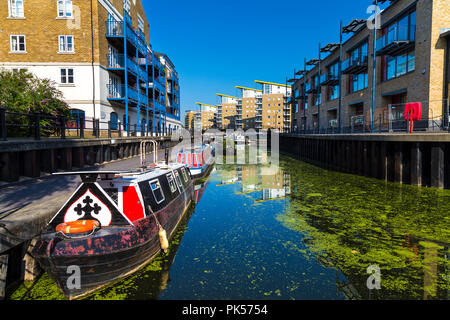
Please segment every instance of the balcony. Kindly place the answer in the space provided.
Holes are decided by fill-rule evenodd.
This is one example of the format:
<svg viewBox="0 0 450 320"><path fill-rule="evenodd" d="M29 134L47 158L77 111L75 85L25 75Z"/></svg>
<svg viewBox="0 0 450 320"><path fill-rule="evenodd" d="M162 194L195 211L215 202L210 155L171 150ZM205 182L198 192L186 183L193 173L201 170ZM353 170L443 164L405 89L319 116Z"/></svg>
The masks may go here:
<svg viewBox="0 0 450 320"><path fill-rule="evenodd" d="M125 89L125 85L123 84L109 84L107 85L108 91L108 100L125 100L126 98ZM136 90L129 86L127 88L128 99L140 104L146 105L148 104L148 100L147 96L139 91Z"/></svg>
<svg viewBox="0 0 450 320"><path fill-rule="evenodd" d="M121 21L106 21L106 38L119 38L123 37L126 32L128 40L145 56L147 53L147 47L144 35L138 36L137 32L132 28L132 24L131 17L127 14L125 14L124 19L126 23L124 29L124 23ZM141 31L138 32L142 33Z"/></svg>
<svg viewBox="0 0 450 320"><path fill-rule="evenodd" d="M107 54L107 68L110 69L125 69L124 56L123 54Z"/></svg>
<svg viewBox="0 0 450 320"><path fill-rule="evenodd" d="M368 57L367 55L363 55L363 56L356 58L351 57L348 59L342 62L342 73L345 74L356 74L361 73L365 71L367 71L368 65Z"/></svg>
<svg viewBox="0 0 450 320"><path fill-rule="evenodd" d="M376 53L378 56L385 55L395 56L402 53L407 51L414 47L415 43L416 31L416 25L404 26L398 26L396 25L392 27L389 27L387 33L380 38L376 42L377 49Z"/></svg>
<svg viewBox="0 0 450 320"><path fill-rule="evenodd" d="M329 86L327 85L333 86L339 84L339 76L335 74L329 73L324 73L326 74L322 74L320 78L320 84L323 86Z"/></svg>

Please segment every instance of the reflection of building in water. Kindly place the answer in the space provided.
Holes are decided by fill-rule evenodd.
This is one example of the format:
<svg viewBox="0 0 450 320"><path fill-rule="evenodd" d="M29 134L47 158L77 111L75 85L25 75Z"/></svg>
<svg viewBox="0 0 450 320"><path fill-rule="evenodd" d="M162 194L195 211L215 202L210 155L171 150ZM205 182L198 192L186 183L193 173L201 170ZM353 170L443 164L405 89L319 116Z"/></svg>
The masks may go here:
<svg viewBox="0 0 450 320"><path fill-rule="evenodd" d="M268 170L268 167L252 165L237 167L233 169L221 169L221 185L230 184L241 182L241 193L247 193L260 192L260 195L256 201L258 202L285 197L285 196L291 192L290 183L290 175L285 173L279 168Z"/></svg>

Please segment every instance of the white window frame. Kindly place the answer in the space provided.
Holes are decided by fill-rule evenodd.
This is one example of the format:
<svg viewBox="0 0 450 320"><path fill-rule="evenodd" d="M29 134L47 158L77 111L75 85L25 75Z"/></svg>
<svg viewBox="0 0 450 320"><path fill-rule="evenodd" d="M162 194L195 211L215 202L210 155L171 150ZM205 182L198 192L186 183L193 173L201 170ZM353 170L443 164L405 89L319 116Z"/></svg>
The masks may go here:
<svg viewBox="0 0 450 320"><path fill-rule="evenodd" d="M10 52L13 53L26 53L26 37L25 35L11 34L10 37ZM14 50L13 47L13 37L17 37L17 49L19 50ZM23 37L24 41L23 40L24 50L20 50L20 46L19 37Z"/></svg>
<svg viewBox="0 0 450 320"><path fill-rule="evenodd" d="M65 85L73 85L75 83L74 78L74 69L72 68L60 68L60 84ZM69 74L68 70L72 70L72 82L69 82ZM66 82L63 82L63 76L61 72L63 70L65 70L65 75L64 75Z"/></svg>
<svg viewBox="0 0 450 320"><path fill-rule="evenodd" d="M71 0L57 0L57 18L61 18L72 19L73 17L73 1ZM60 12L63 11L63 13L61 16ZM61 6L63 6L62 10L60 10L61 8ZM68 8L70 8L70 14L68 9ZM70 6L67 5L69 4Z"/></svg>
<svg viewBox="0 0 450 320"><path fill-rule="evenodd" d="M188 182L188 178L187 173L185 167L182 167L181 170L183 177L184 181L187 182Z"/></svg>
<svg viewBox="0 0 450 320"><path fill-rule="evenodd" d="M24 18L24 0L8 0L8 6L9 18ZM17 1L20 1L22 5L22 9L21 11L22 15L16 15L17 11ZM14 4L15 10L13 10L13 2Z"/></svg>
<svg viewBox="0 0 450 320"><path fill-rule="evenodd" d="M156 179L149 181L150 187L152 191L152 193L157 204L158 204L162 203L165 199L165 196L160 182L159 179ZM162 200L160 200L159 203L155 195L154 190L157 190L155 189L160 189L162 197ZM153 183L156 182L158 183L158 188L153 189L152 187L152 183Z"/></svg>
<svg viewBox="0 0 450 320"><path fill-rule="evenodd" d="M174 181L175 179L172 173L170 173L166 175L167 177L169 186L172 193L175 193L177 189L177 186L175 181ZM172 188L171 181L172 183L174 188Z"/></svg>
<svg viewBox="0 0 450 320"><path fill-rule="evenodd" d="M73 53L75 52L74 45L74 36L72 35L59 35L58 38L58 53ZM68 50L68 40L70 36L72 43L72 49L70 50ZM61 50L61 40L62 38L64 42L63 46L63 50Z"/></svg>

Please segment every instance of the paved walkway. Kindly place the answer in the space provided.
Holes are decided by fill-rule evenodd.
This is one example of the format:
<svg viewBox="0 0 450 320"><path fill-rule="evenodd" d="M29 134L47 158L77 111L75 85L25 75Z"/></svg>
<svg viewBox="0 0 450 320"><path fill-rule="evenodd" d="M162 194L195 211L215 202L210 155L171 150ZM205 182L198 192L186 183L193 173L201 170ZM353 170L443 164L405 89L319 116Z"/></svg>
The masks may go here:
<svg viewBox="0 0 450 320"><path fill-rule="evenodd" d="M53 216L67 200L81 182L80 176L50 176L38 178L27 182L14 185L0 189L0 254L4 251L20 243L25 239L29 239L40 233L46 226L48 222ZM140 165L140 155L132 158L112 162L96 166L99 170L130 170L136 168ZM164 150L159 150L158 159L161 160L164 158ZM151 155L146 155L146 163L150 163L153 158Z"/></svg>

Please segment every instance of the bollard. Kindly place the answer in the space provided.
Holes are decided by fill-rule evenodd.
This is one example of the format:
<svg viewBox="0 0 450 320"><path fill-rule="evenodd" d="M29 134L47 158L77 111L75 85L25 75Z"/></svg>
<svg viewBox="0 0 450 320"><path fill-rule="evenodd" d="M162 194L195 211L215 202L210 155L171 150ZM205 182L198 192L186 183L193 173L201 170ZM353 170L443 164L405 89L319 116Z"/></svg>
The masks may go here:
<svg viewBox="0 0 450 320"><path fill-rule="evenodd" d="M109 138L113 137L111 135L111 121L108 121L108 138Z"/></svg>

